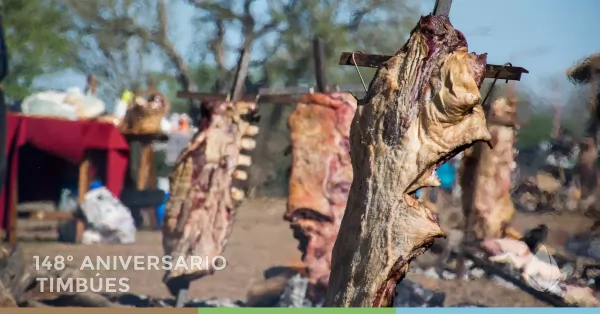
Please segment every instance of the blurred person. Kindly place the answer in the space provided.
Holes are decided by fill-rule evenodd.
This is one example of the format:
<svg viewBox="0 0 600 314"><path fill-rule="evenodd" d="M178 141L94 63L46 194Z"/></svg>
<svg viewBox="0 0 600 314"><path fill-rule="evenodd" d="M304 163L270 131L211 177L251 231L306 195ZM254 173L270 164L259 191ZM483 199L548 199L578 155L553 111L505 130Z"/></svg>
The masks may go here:
<svg viewBox="0 0 600 314"><path fill-rule="evenodd" d="M190 129L189 120L184 117L180 117L179 124L179 129L178 131L182 133L186 133L186 134L190 132Z"/></svg>

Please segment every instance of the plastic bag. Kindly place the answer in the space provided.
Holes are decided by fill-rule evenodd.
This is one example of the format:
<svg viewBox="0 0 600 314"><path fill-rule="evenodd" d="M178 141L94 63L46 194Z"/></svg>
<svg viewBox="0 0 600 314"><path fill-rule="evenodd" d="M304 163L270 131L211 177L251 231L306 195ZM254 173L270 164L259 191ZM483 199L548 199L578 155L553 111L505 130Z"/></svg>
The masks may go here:
<svg viewBox="0 0 600 314"><path fill-rule="evenodd" d="M117 244L134 243L135 239L136 230L133 218L129 209L126 207L117 199L104 187L100 187L87 193L81 208L89 224L87 235L83 240L83 244L98 243L96 242Z"/></svg>
<svg viewBox="0 0 600 314"><path fill-rule="evenodd" d="M77 199L77 195L76 194L74 195L71 190L67 189L62 189L59 203L58 210L61 212L71 212L77 209L78 205Z"/></svg>
<svg viewBox="0 0 600 314"><path fill-rule="evenodd" d="M70 88L67 92L65 97L64 102L71 105L75 107L77 113L80 118L87 119L98 117L104 113L106 109L105 103L100 99L92 95L86 95L82 93L80 89L76 88Z"/></svg>
<svg viewBox="0 0 600 314"><path fill-rule="evenodd" d="M64 103L64 101L66 94L52 91L48 91L46 92L42 92L30 95L24 99L21 105L21 112L28 115L38 116L61 117L71 120L77 120L77 110L71 105Z"/></svg>

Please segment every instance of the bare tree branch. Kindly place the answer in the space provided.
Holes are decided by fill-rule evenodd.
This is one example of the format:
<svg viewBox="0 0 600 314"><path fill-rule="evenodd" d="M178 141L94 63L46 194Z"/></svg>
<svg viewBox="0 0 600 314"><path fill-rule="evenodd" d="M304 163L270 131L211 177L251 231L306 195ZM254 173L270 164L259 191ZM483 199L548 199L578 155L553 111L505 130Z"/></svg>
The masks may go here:
<svg viewBox="0 0 600 314"><path fill-rule="evenodd" d="M178 81L182 89L186 91L191 90L191 84L188 67L186 63L179 53L176 50L173 44L168 37L168 27L167 8L164 0L157 0L157 11L159 18L159 31L154 41L153 42L161 48L176 68L178 73Z"/></svg>
<svg viewBox="0 0 600 314"><path fill-rule="evenodd" d="M211 50L213 51L216 63L217 71L217 77L215 89L218 92L224 92L223 88L224 88L226 78L225 57L225 24L223 19L217 19L214 21L216 30L214 38L208 44Z"/></svg>
<svg viewBox="0 0 600 314"><path fill-rule="evenodd" d="M229 8L221 4L217 3L200 0L188 0L188 4L189 3L199 9L202 9L210 12L215 15L216 18L224 20L235 20L242 21L244 17L235 13Z"/></svg>

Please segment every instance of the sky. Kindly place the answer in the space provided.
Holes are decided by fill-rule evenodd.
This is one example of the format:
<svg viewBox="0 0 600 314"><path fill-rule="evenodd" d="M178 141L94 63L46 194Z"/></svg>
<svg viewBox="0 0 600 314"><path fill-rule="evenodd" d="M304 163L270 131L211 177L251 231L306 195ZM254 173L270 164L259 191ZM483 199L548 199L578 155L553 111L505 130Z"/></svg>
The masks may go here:
<svg viewBox="0 0 600 314"><path fill-rule="evenodd" d="M454 0L450 12L450 19L455 28L462 31L466 36L470 50L479 53L488 52L488 63L501 65L507 62L526 68L530 73L523 76L522 81L518 83L539 95L550 98L560 96L548 96L548 91L558 88L560 95L564 96L560 101L566 101L568 93L560 93L572 87L564 75L566 69L579 60L594 53L600 53L600 19L592 15L600 13L600 1L596 0ZM185 5L179 4L172 7L178 23L172 26L171 31L178 50L189 51L191 31L187 26L191 21L191 10ZM81 75L67 74L58 79L54 77L51 81L54 88L64 88L74 85L83 87L85 80ZM422 15L428 14L433 8L434 0L423 0L421 4ZM157 59L149 60L151 69L163 63ZM237 42L238 38L228 38Z"/></svg>
<svg viewBox="0 0 600 314"><path fill-rule="evenodd" d="M465 33L470 51L481 52L488 52L488 63L501 64L511 61L514 66L521 66L529 70L530 74L525 74L521 83L541 93L546 92L557 81L559 90L569 88L570 83L566 80L565 71L577 61L595 53L600 53L600 20L597 15L600 11L600 1L588 0L454 0L450 12L450 19L454 26ZM431 8L422 8L427 12Z"/></svg>

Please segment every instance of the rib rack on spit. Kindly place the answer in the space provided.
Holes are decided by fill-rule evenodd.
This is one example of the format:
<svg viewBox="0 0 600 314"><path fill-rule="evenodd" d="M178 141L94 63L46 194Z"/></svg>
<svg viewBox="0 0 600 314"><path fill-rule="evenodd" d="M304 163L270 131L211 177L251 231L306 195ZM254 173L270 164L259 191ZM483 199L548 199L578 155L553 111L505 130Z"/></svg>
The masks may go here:
<svg viewBox="0 0 600 314"><path fill-rule="evenodd" d="M349 141L350 126L356 110L356 99L349 93L315 93L305 95L300 98L296 108L289 117L288 124L291 132L292 152L292 169L290 179L287 211L284 218L289 221L295 236L300 243L299 247L302 252L303 265L306 269L309 282L309 296L314 303L324 296L324 291L328 284L331 265L331 254L340 226L353 177Z"/></svg>
<svg viewBox="0 0 600 314"><path fill-rule="evenodd" d="M247 172L242 169L251 165L251 158L242 152L255 149L255 141L251 138L258 133L259 128L252 124L257 121L256 103L250 102L237 102L220 101L204 104L204 113L198 125L198 131L176 161L175 167L170 177L170 195L166 205L166 212L163 224L163 246L165 255L170 255L174 260L184 257L191 269L177 268L166 272L164 280L172 294L177 295L184 284L215 272L211 259L223 252L231 232L237 208L244 195L242 184L247 178ZM196 269L191 261L193 255L209 260L208 266L202 262L202 268Z"/></svg>

